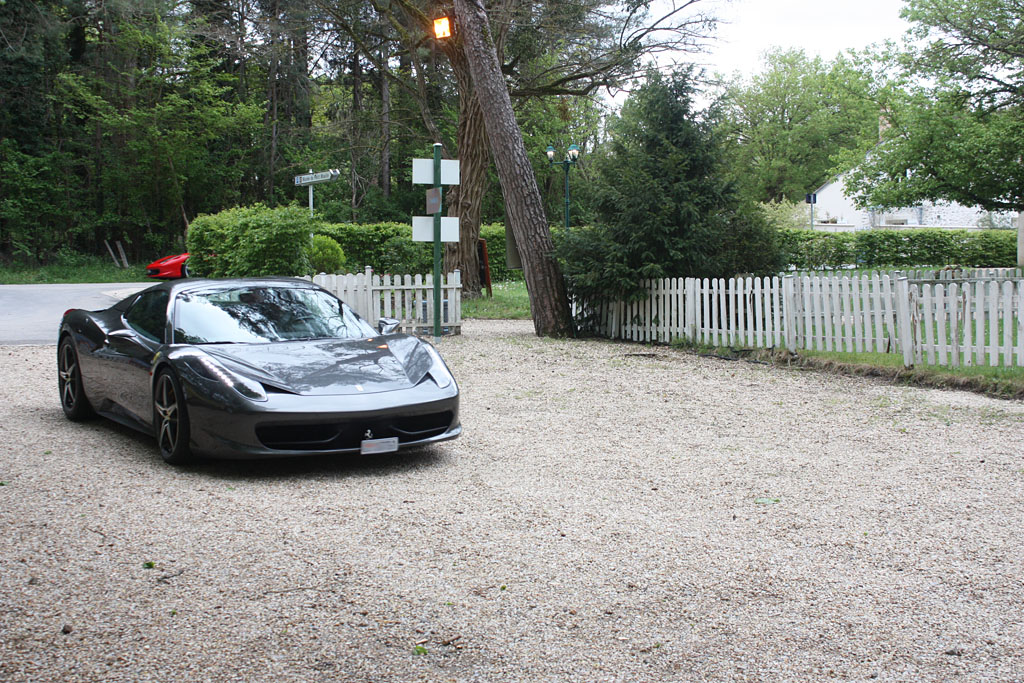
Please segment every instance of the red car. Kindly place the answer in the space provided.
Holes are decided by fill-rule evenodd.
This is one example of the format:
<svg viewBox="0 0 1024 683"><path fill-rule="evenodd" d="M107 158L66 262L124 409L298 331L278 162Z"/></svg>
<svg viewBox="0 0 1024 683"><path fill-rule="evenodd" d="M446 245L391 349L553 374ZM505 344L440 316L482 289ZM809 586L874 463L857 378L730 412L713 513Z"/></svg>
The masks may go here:
<svg viewBox="0 0 1024 683"><path fill-rule="evenodd" d="M177 279L189 277L187 265L187 261L189 257L189 252L177 255L169 256L158 260L152 263L147 266L147 276L158 279Z"/></svg>

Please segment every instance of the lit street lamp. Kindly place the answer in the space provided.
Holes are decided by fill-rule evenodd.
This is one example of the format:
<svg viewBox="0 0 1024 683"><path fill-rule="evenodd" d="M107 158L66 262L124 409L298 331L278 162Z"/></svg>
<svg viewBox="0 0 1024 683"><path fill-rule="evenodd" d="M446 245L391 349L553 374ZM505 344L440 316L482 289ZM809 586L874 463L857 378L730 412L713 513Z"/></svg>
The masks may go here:
<svg viewBox="0 0 1024 683"><path fill-rule="evenodd" d="M560 165L564 167L565 183L565 227L568 231L570 222L570 200L569 177L569 170L571 166L575 166L580 153L580 148L575 143L569 146L564 160L558 162L554 161L555 153L555 148L550 145L546 148L546 153L551 166Z"/></svg>

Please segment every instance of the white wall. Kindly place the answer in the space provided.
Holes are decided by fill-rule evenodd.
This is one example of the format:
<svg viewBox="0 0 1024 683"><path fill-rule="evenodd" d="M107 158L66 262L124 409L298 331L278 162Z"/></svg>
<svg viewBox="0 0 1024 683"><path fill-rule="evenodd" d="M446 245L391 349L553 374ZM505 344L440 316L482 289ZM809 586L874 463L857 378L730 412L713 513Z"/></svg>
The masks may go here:
<svg viewBox="0 0 1024 683"><path fill-rule="evenodd" d="M988 212L975 207L968 207L954 203L939 203L925 202L917 206L876 212L858 209L850 198L845 196L845 178L843 174L835 180L827 183L817 190L817 203L815 207L815 229L829 231L852 231L870 229L874 227L891 229L925 227L977 230L993 226L1011 228L1015 225L1016 213L1004 212ZM827 222L834 217L835 223Z"/></svg>

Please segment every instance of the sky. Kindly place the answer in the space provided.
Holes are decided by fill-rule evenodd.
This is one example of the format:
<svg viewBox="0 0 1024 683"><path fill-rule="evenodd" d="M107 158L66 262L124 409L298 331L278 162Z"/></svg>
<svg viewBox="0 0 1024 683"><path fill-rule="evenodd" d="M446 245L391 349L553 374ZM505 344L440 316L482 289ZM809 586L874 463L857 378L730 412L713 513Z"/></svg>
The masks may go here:
<svg viewBox="0 0 1024 683"><path fill-rule="evenodd" d="M898 40L910 25L898 16L904 2L900 0L706 0L708 9L713 10L720 20L714 41L710 43L707 54L697 56L697 61L703 63L710 76L718 72L730 77L736 70L747 76L760 70L762 53L773 46L803 48L808 55L830 59L849 48L861 49L871 44L889 39Z"/></svg>

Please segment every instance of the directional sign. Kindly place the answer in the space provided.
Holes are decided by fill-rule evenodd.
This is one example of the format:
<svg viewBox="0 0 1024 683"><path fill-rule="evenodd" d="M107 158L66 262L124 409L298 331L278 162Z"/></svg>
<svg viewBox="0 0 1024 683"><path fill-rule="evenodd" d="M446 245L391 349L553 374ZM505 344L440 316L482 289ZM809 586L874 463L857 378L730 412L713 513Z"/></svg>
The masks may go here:
<svg viewBox="0 0 1024 683"><path fill-rule="evenodd" d="M413 241L419 241L430 242L434 241L434 216L413 216ZM459 242L459 217L441 217L441 236L440 238L442 242Z"/></svg>
<svg viewBox="0 0 1024 683"><path fill-rule="evenodd" d="M415 184L425 184L432 185L435 183L434 172L434 161L431 159L413 159L413 177L412 182ZM440 184L445 185L456 185L460 184L460 168L458 160L441 160L441 173Z"/></svg>
<svg viewBox="0 0 1024 683"><path fill-rule="evenodd" d="M336 180L340 174L340 170L336 169L332 169L322 172L299 175L294 177L294 184L297 186L303 186Z"/></svg>

